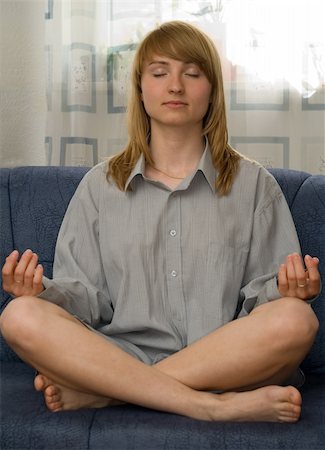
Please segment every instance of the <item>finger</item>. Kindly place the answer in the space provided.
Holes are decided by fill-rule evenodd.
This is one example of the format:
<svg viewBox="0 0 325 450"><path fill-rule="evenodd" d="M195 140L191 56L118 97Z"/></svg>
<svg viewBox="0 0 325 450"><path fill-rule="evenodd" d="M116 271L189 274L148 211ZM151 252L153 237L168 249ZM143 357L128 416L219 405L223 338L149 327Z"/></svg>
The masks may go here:
<svg viewBox="0 0 325 450"><path fill-rule="evenodd" d="M287 277L290 291L291 290L295 290L297 287L297 277L293 260L294 258L294 254L291 254L287 256L286 264L287 268Z"/></svg>
<svg viewBox="0 0 325 450"><path fill-rule="evenodd" d="M318 279L319 277L319 269L318 271L319 259L316 257L311 257L310 255L306 255L305 257L305 261L306 267L308 271L309 277L311 280Z"/></svg>
<svg viewBox="0 0 325 450"><path fill-rule="evenodd" d="M26 268L24 276L24 286L28 287L32 287L34 278L35 272L37 266L38 260L38 255L34 253L33 253L31 258Z"/></svg>
<svg viewBox="0 0 325 450"><path fill-rule="evenodd" d="M19 259L19 254L17 250L14 250L6 259L4 264L2 270L3 288L8 292L11 293L9 291L14 282L14 272L17 265L18 257Z"/></svg>
<svg viewBox="0 0 325 450"><path fill-rule="evenodd" d="M37 295L41 293L44 289L43 282L43 267L40 263L36 268L33 281L33 290L35 295Z"/></svg>
<svg viewBox="0 0 325 450"><path fill-rule="evenodd" d="M282 296L283 294L283 296L287 295L288 288L289 288L287 276L287 271L286 264L281 264L279 268L278 275L278 289Z"/></svg>
<svg viewBox="0 0 325 450"><path fill-rule="evenodd" d="M295 253L292 259L296 276L297 286L297 287L301 288L305 288L307 284L307 275L305 269L305 268L302 257L297 253Z"/></svg>
<svg viewBox="0 0 325 450"><path fill-rule="evenodd" d="M316 295L319 293L320 287L320 276L318 267L319 261L319 259L315 257L313 259L310 255L306 255L305 258L305 263L307 268L308 274L308 281L309 289L311 294Z"/></svg>
<svg viewBox="0 0 325 450"><path fill-rule="evenodd" d="M33 256L33 252L29 249L25 251L21 257L20 261L19 261L14 273L14 279L15 283L22 284L24 283L25 272L30 261Z"/></svg>

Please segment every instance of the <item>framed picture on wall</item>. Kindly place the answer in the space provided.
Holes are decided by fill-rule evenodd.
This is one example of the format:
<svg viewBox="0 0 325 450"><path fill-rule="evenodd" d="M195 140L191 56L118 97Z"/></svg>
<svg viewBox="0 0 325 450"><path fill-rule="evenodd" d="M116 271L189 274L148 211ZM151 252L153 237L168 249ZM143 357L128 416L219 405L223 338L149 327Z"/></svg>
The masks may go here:
<svg viewBox="0 0 325 450"><path fill-rule="evenodd" d="M52 46L49 45L45 46L46 67L47 71L46 84L46 91L47 109L48 111L52 111L52 106L53 84L53 55Z"/></svg>
<svg viewBox="0 0 325 450"><path fill-rule="evenodd" d="M257 76L248 72L241 66L232 66L231 95L231 110L266 110L285 111L289 110L289 88L288 83L284 80L278 80L271 82L263 80Z"/></svg>
<svg viewBox="0 0 325 450"><path fill-rule="evenodd" d="M85 166L89 167L93 166L98 163L98 143L97 139L90 138L84 137L62 137L60 147L60 166Z"/></svg>
<svg viewBox="0 0 325 450"><path fill-rule="evenodd" d="M324 137L302 137L301 156L302 164L305 170L310 173L315 174L320 174L325 175L325 141Z"/></svg>
<svg viewBox="0 0 325 450"><path fill-rule="evenodd" d="M325 110L325 82L324 84L320 86L309 96L302 97L302 110Z"/></svg>
<svg viewBox="0 0 325 450"><path fill-rule="evenodd" d="M45 155L46 165L49 166L51 165L52 161L53 144L53 140L51 136L46 136L45 139Z"/></svg>
<svg viewBox="0 0 325 450"><path fill-rule="evenodd" d="M45 20L49 20L53 19L53 4L54 0L47 0L47 8L45 12Z"/></svg>
<svg viewBox="0 0 325 450"><path fill-rule="evenodd" d="M129 89L131 67L137 44L129 44L110 48L108 52L107 65L107 105L108 113L124 113L126 110L128 95L128 87Z"/></svg>
<svg viewBox="0 0 325 450"><path fill-rule="evenodd" d="M324 71L325 63L325 42L313 42L306 46L303 61L303 90L304 88L302 99L302 110L325 110L325 75Z"/></svg>
<svg viewBox="0 0 325 450"><path fill-rule="evenodd" d="M230 140L231 145L241 153L258 162L266 168L289 168L289 137L280 137L258 136L232 136Z"/></svg>
<svg viewBox="0 0 325 450"><path fill-rule="evenodd" d="M96 92L95 88L96 74L96 62L95 47L89 44L81 43L74 43L66 47L65 52L65 57L62 87L62 112L80 111L92 113L96 113Z"/></svg>

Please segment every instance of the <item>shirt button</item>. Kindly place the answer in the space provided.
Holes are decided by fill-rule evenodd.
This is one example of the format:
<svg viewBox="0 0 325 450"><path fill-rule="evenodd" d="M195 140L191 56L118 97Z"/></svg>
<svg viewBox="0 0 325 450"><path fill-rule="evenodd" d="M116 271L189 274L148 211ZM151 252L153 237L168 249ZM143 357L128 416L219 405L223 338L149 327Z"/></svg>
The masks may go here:
<svg viewBox="0 0 325 450"><path fill-rule="evenodd" d="M172 272L171 270L171 276L173 277L177 277L178 274L177 271L173 270Z"/></svg>
<svg viewBox="0 0 325 450"><path fill-rule="evenodd" d="M177 233L176 230L172 229L173 230L170 230L169 234L171 235L169 236L175 237Z"/></svg>

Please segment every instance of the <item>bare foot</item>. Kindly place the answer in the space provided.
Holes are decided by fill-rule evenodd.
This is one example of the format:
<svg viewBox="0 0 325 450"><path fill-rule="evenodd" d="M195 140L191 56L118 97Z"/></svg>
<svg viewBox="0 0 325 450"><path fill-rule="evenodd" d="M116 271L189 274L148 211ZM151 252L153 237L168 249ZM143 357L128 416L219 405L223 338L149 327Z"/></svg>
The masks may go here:
<svg viewBox="0 0 325 450"><path fill-rule="evenodd" d="M64 410L76 410L84 408L99 408L118 405L123 403L118 401L103 397L80 392L76 390L73 390L57 384L53 382L43 375L40 374L35 377L34 384L36 390L43 392L45 402L48 409L53 412L56 412Z"/></svg>
<svg viewBox="0 0 325 450"><path fill-rule="evenodd" d="M241 421L264 422L287 422L291 423L299 420L301 412L301 396L298 390L291 386L284 387L276 386L268 386L251 391L235 393L231 393L217 394L218 406L214 408L210 420L219 421Z"/></svg>
<svg viewBox="0 0 325 450"><path fill-rule="evenodd" d="M199 408L192 417L203 420L218 421L230 421L269 422L283 422L292 423L299 420L301 412L301 396L298 390L291 386L284 387L276 386L268 386L254 390L245 392L232 392L221 394L202 393L196 392L200 396L202 409ZM35 390L43 392L46 405L50 411L55 412L63 410L75 410L83 408L99 408L121 404L122 402L99 396L89 394L70 389L52 382L46 377L42 375L37 375L34 382Z"/></svg>

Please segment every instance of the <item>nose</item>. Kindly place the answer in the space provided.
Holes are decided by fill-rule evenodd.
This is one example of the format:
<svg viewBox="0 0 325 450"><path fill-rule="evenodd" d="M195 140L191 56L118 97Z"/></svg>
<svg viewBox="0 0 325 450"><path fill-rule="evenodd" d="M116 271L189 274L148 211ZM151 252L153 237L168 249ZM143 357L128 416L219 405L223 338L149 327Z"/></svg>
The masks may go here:
<svg viewBox="0 0 325 450"><path fill-rule="evenodd" d="M171 75L168 90L169 93L178 94L179 94L183 93L184 89L183 83L181 79L181 75L176 74L172 76Z"/></svg>

